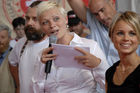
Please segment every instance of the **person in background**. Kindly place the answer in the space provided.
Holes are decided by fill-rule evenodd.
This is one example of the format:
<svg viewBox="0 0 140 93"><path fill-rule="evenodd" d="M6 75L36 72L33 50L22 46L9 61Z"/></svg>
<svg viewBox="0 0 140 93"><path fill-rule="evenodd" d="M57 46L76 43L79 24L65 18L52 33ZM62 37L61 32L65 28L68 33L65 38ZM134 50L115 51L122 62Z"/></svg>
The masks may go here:
<svg viewBox="0 0 140 93"><path fill-rule="evenodd" d="M111 25L109 29L109 35L114 45L118 52L120 59L119 61L118 61L106 71L106 93L140 93L140 57L136 52L137 49L140 43L140 17L139 15L135 13L130 11L125 11L127 12L117 14L113 20Z"/></svg>
<svg viewBox="0 0 140 93"><path fill-rule="evenodd" d="M75 47L76 51L80 52L84 56L76 56L75 59L79 64L82 64L87 67L91 68L91 70L83 69L72 67L60 67L53 63L52 61L51 71L48 75L46 81L45 64L42 63L46 63L49 60L54 60L60 55L54 54L48 54L49 52L53 50L53 48L51 47L44 49L40 58L42 62L39 61L36 63L33 78L32 80L33 84L33 93L83 93L96 93L97 82L100 84L101 88L105 89L105 72L108 67L108 64L106 60L105 56L100 48L97 43L93 40L88 39L79 37L78 35L74 33L70 33L69 29L67 27L68 19L67 21L67 16L65 10L61 6L54 2L48 1L43 1L38 5L37 12L38 19L42 30L46 32L48 36L53 35L57 36L57 44L68 45L76 46ZM79 49L80 46L85 47L89 47L91 52L87 52L80 48ZM47 47L50 44L46 44Z"/></svg>
<svg viewBox="0 0 140 93"><path fill-rule="evenodd" d="M8 60L8 56L11 50L11 47L9 45L10 40L11 36L10 37L11 33L10 35L10 30L8 26L4 25L1 24L0 27L0 93L15 93L15 87L12 75L11 74Z"/></svg>
<svg viewBox="0 0 140 93"><path fill-rule="evenodd" d="M32 75L34 71L34 64L37 60L38 61L38 53L48 46L45 45L49 43L47 36L48 37L41 29L40 31L40 26L37 17L37 12L36 14L37 5L42 1L36 1L32 3L27 10L25 17L26 22L25 25L25 36L27 36L20 39L12 50L9 56L9 61L13 68L17 68L17 70L14 71L17 72L18 75L19 73L18 78L17 75L14 75L14 77L17 78L17 90L18 92L20 89L20 93L32 93L31 88L32 87L31 84ZM14 74L14 72L12 73ZM18 72L17 71L18 69Z"/></svg>
<svg viewBox="0 0 140 93"><path fill-rule="evenodd" d="M25 19L22 17L15 17L17 18L13 19L12 23L13 29L16 34L16 38L11 40L10 42L10 46L13 48L19 39L25 36L24 29L25 23Z"/></svg>
<svg viewBox="0 0 140 93"><path fill-rule="evenodd" d="M109 33L108 28L111 23L113 18L116 14L117 12L115 8L115 4L114 0L89 0L89 4L88 9L83 2L83 0L68 0L69 3L72 8L77 15L87 26L91 32L91 38L97 42L105 54L107 60L110 66L111 66L116 62L119 60L119 56L117 51L109 37L108 34ZM137 51L140 57L140 45L139 48Z"/></svg>
<svg viewBox="0 0 140 93"><path fill-rule="evenodd" d="M85 31L87 32L84 31L85 27L82 23L82 22L77 16L74 12L75 11L71 10L67 12L68 22L68 24L70 32L74 32L80 36L81 37L88 37L88 34L91 32Z"/></svg>

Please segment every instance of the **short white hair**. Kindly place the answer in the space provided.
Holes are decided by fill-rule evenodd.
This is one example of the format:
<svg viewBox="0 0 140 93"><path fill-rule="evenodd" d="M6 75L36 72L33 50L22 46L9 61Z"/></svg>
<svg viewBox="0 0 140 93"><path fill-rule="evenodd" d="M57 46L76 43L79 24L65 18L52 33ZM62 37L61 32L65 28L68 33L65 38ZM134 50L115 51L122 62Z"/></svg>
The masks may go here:
<svg viewBox="0 0 140 93"><path fill-rule="evenodd" d="M58 8L58 9L65 17L66 13L66 12L64 8L55 2L51 1L44 1L40 3L37 8L37 16L39 17L44 11L54 8Z"/></svg>

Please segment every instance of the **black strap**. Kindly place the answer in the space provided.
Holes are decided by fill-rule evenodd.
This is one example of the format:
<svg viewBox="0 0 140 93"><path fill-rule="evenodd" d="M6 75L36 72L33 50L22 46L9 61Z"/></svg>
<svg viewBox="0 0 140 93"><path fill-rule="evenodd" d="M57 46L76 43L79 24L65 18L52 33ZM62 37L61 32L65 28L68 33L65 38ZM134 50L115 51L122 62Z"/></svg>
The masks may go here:
<svg viewBox="0 0 140 93"><path fill-rule="evenodd" d="M28 42L28 41L27 39L23 46L20 53L20 57L21 57L27 44Z"/></svg>

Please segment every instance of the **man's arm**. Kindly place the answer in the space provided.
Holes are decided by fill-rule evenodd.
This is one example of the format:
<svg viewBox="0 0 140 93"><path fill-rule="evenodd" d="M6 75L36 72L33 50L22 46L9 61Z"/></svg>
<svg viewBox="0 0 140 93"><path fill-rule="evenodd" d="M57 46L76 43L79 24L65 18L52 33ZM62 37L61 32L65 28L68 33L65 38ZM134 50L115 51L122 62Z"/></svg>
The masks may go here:
<svg viewBox="0 0 140 93"><path fill-rule="evenodd" d="M9 67L12 75L13 76L16 88L16 93L19 93L19 79L18 70L18 66L11 66L9 63Z"/></svg>
<svg viewBox="0 0 140 93"><path fill-rule="evenodd" d="M86 7L82 0L68 0L68 2L71 7L79 18L85 23L87 23L86 14L86 10L87 12Z"/></svg>

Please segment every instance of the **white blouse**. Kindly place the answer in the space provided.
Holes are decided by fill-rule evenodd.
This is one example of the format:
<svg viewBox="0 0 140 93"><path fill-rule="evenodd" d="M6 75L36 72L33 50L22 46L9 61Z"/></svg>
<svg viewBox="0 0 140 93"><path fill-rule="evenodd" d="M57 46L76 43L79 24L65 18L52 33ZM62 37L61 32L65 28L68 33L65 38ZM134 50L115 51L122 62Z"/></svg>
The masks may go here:
<svg viewBox="0 0 140 93"><path fill-rule="evenodd" d="M96 67L91 70L82 69L74 68L68 68L60 67L56 66L53 62L51 69L51 73L48 74L47 81L46 78L46 73L44 72L45 64L44 64L40 62L35 63L35 67L34 74L32 78L33 93L97 93L96 87L97 89L97 83L99 83L100 87L104 89L105 87L105 72L109 66L106 60L105 56L102 51L98 45L95 41L79 37L78 35L74 34L74 37L70 43L70 45L81 46L85 47L89 47L90 49L90 53L97 57L101 59L101 63Z"/></svg>

